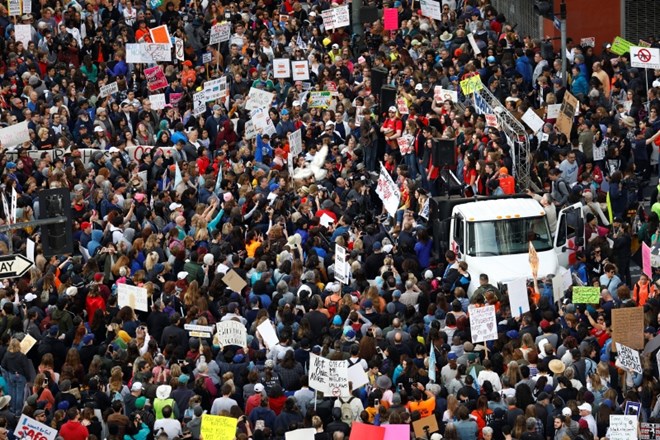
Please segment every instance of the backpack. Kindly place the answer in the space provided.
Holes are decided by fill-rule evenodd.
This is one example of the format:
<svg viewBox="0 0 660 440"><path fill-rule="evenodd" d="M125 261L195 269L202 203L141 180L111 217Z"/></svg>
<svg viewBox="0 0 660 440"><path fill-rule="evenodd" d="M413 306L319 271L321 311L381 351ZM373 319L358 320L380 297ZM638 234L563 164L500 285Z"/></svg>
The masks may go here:
<svg viewBox="0 0 660 440"><path fill-rule="evenodd" d="M344 401L341 397L339 400L341 404L341 420L350 426L355 419L355 418L351 404L351 401L356 397L351 397L348 401Z"/></svg>

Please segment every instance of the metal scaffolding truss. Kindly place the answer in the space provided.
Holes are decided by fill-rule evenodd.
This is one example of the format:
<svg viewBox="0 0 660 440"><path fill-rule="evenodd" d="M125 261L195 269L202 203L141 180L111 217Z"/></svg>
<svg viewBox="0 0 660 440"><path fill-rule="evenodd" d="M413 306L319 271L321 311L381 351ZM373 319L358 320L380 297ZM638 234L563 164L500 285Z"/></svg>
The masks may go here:
<svg viewBox="0 0 660 440"><path fill-rule="evenodd" d="M516 182L519 189L523 190L530 187L530 163L531 157L529 139L526 131L524 127L484 85L472 94L472 101L478 114L494 114L497 118L500 130L504 135L509 146L513 164L512 175L516 177Z"/></svg>

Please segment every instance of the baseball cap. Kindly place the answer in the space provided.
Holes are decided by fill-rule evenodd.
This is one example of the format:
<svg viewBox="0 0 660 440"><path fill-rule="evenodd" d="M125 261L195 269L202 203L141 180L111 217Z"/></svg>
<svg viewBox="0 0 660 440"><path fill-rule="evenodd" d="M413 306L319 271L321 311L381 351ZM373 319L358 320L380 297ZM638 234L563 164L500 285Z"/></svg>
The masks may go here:
<svg viewBox="0 0 660 440"><path fill-rule="evenodd" d="M656 334L656 332L657 332L655 328L651 326L647 326L644 331L646 333Z"/></svg>
<svg viewBox="0 0 660 440"><path fill-rule="evenodd" d="M397 110L398 109L394 106L390 106L388 110L390 112L396 112Z"/></svg>
<svg viewBox="0 0 660 440"><path fill-rule="evenodd" d="M257 383L254 387L254 391L257 393L263 393L265 389L263 384Z"/></svg>
<svg viewBox="0 0 660 440"><path fill-rule="evenodd" d="M132 384L131 391L141 391L143 388L142 383L140 382L135 382Z"/></svg>

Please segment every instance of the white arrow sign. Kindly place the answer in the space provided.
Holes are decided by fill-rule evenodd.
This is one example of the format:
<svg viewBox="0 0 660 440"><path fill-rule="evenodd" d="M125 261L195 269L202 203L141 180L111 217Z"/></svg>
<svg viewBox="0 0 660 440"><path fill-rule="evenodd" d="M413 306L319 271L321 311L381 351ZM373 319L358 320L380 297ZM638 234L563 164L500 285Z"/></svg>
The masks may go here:
<svg viewBox="0 0 660 440"><path fill-rule="evenodd" d="M20 277L26 273L33 265L33 263L23 256L19 254L3 256L0 257L0 279Z"/></svg>

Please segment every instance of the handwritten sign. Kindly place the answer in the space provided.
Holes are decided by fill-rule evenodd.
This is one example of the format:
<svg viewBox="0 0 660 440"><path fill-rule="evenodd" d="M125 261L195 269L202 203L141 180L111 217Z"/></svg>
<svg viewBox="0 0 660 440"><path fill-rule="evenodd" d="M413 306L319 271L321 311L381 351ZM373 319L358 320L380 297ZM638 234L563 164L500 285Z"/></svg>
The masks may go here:
<svg viewBox="0 0 660 440"><path fill-rule="evenodd" d="M612 338L613 342L618 342L634 349L644 349L644 311L642 307L625 307L627 308L612 309Z"/></svg>
<svg viewBox="0 0 660 440"><path fill-rule="evenodd" d="M531 107L523 114L522 119L532 131L532 133L536 134L538 132L543 128L544 122L536 113Z"/></svg>
<svg viewBox="0 0 660 440"><path fill-rule="evenodd" d="M334 29L350 25L350 16L348 10L348 6L340 6L338 7L332 8L322 11L322 17L324 26L326 30Z"/></svg>
<svg viewBox="0 0 660 440"><path fill-rule="evenodd" d="M247 332L245 326L240 322L232 320L226 320L228 321L223 321L216 324L219 342L222 347L229 345L233 345L241 347L247 347Z"/></svg>
<svg viewBox="0 0 660 440"><path fill-rule="evenodd" d="M270 107L272 101L274 97L273 93L256 88L252 87L249 92L245 106L245 109L248 110L258 109Z"/></svg>
<svg viewBox="0 0 660 440"><path fill-rule="evenodd" d="M420 0L421 11L421 15L432 18L436 20L442 20L441 6L439 1L431 0Z"/></svg>
<svg viewBox="0 0 660 440"><path fill-rule="evenodd" d="M253 123L255 130L263 135L267 134L271 136L276 133L276 129L271 118L270 118L268 110L265 108L257 108L252 110L251 115L251 122Z"/></svg>
<svg viewBox="0 0 660 440"><path fill-rule="evenodd" d="M57 430L39 422L23 414L21 415L14 431L14 435L18 438L36 440L54 440L57 436Z"/></svg>
<svg viewBox="0 0 660 440"><path fill-rule="evenodd" d="M148 303L148 296L146 288L139 287L122 283L117 285L117 295L119 307L129 306L134 310L138 310L146 312L149 310Z"/></svg>
<svg viewBox="0 0 660 440"><path fill-rule="evenodd" d="M346 268L346 249L339 244L335 244L335 252L334 273L335 279L339 282L343 284L347 284L350 282Z"/></svg>
<svg viewBox="0 0 660 440"><path fill-rule="evenodd" d="M469 306L469 317L472 339L473 343L489 341L497 339L498 335L497 330L497 325L495 307L492 305L482 307Z"/></svg>
<svg viewBox="0 0 660 440"><path fill-rule="evenodd" d="M21 15L21 0L8 0L8 15L11 16L17 16Z"/></svg>
<svg viewBox="0 0 660 440"><path fill-rule="evenodd" d="M214 331L214 326L206 326L190 324L185 324L184 329L189 332L191 336L208 338L211 337Z"/></svg>
<svg viewBox="0 0 660 440"><path fill-rule="evenodd" d="M460 82L460 86L462 91L464 95L470 95L475 92L480 90L483 88L483 84L480 79L479 75L476 75L465 79Z"/></svg>
<svg viewBox="0 0 660 440"><path fill-rule="evenodd" d="M171 62L171 44L145 43L130 43L125 45L126 51L126 63L138 63L151 64L159 62Z"/></svg>
<svg viewBox="0 0 660 440"><path fill-rule="evenodd" d="M308 61L304 60L302 61L291 61L291 65L293 78L294 81L308 81L310 78L309 72Z"/></svg>
<svg viewBox="0 0 660 440"><path fill-rule="evenodd" d="M546 117L548 119L557 119L559 116L560 111L561 107L561 104L551 104L547 106L547 110Z"/></svg>
<svg viewBox="0 0 660 440"><path fill-rule="evenodd" d="M230 39L231 29L231 23L220 23L215 25L211 28L209 44L219 44Z"/></svg>
<svg viewBox="0 0 660 440"><path fill-rule="evenodd" d="M200 91L202 92L198 92L193 95L193 115L196 116L202 115L206 110L206 94L205 90Z"/></svg>
<svg viewBox="0 0 660 440"><path fill-rule="evenodd" d="M144 72L146 78L149 91L154 91L168 86L168 82L163 71L161 66L160 65L145 69Z"/></svg>
<svg viewBox="0 0 660 440"><path fill-rule="evenodd" d="M285 58L277 58L273 60L273 78L289 78L291 75L291 67L290 60Z"/></svg>
<svg viewBox="0 0 660 440"><path fill-rule="evenodd" d="M232 417L228 417L215 415L203 414L202 417L200 437L207 439L231 439L235 438L238 419Z"/></svg>
<svg viewBox="0 0 660 440"><path fill-rule="evenodd" d="M183 39L176 37L174 38L175 48L175 53L176 59L180 61L184 61L185 59L185 44Z"/></svg>
<svg viewBox="0 0 660 440"><path fill-rule="evenodd" d="M8 148L16 146L24 143L30 140L28 121L24 121L19 123L0 129L0 141L3 147ZM37 152L41 154L41 151Z"/></svg>
<svg viewBox="0 0 660 440"><path fill-rule="evenodd" d="M624 367L630 370L641 374L643 371L640 358L638 351L634 349L621 344L618 342L616 342L617 354L617 359L620 364Z"/></svg>
<svg viewBox="0 0 660 440"><path fill-rule="evenodd" d="M26 334L20 343L20 349L22 353L27 355L27 354L30 350L36 343L37 342L35 338L28 334Z"/></svg>
<svg viewBox="0 0 660 440"><path fill-rule="evenodd" d="M302 153L302 149L303 145L302 140L302 133L300 128L294 132L288 134L290 149L290 155L295 157Z"/></svg>
<svg viewBox="0 0 660 440"><path fill-rule="evenodd" d="M31 25L27 24L15 24L15 40L18 42L23 42L25 50L27 48L29 43L32 39L32 32L31 34L32 29Z"/></svg>
<svg viewBox="0 0 660 440"><path fill-rule="evenodd" d="M400 114L405 115L405 114L409 114L409 111L407 103L405 98L397 98L396 103L397 108Z"/></svg>
<svg viewBox="0 0 660 440"><path fill-rule="evenodd" d="M368 377L362 366L358 363L348 368L348 378L351 383L352 389L357 389L369 383Z"/></svg>
<svg viewBox="0 0 660 440"><path fill-rule="evenodd" d="M600 301L600 291L599 287L577 286L573 286L573 293L572 302L575 304L598 304Z"/></svg>
<svg viewBox="0 0 660 440"><path fill-rule="evenodd" d="M116 81L109 84L102 86L100 90L99 97L104 98L118 92L119 90L118 84Z"/></svg>
<svg viewBox="0 0 660 440"><path fill-rule="evenodd" d="M607 433L608 440L636 440L638 432L638 420L636 415L610 415L609 426Z"/></svg>
<svg viewBox="0 0 660 440"><path fill-rule="evenodd" d="M151 104L151 108L154 110L159 110L164 109L166 105L166 100L165 95L166 94L163 93L159 94L154 94L149 96L149 99Z"/></svg>
<svg viewBox="0 0 660 440"><path fill-rule="evenodd" d="M332 361L314 354L310 354L309 385L317 391L328 393L334 397L349 396L350 394L348 383L348 370L346 360L336 361Z"/></svg>
<svg viewBox="0 0 660 440"><path fill-rule="evenodd" d="M208 52L206 52L202 54L202 62L203 64L207 64L211 62L212 60L212 54Z"/></svg>

